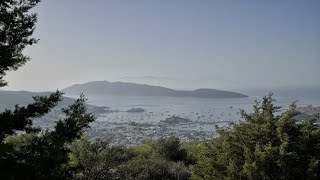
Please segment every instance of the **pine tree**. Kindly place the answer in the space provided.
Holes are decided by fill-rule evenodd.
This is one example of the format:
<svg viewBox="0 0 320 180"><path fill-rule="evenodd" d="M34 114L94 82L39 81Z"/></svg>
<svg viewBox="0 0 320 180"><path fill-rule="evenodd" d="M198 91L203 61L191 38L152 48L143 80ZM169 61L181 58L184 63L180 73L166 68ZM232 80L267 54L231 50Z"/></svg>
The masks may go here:
<svg viewBox="0 0 320 180"><path fill-rule="evenodd" d="M16 70L27 62L30 58L30 57L23 55L22 52L27 46L37 43L37 39L31 37L35 29L35 24L37 20L37 15L34 13L29 13L30 9L32 9L41 0L1 0L0 3L0 61L1 59L0 68L0 87L7 85L7 82L2 79L6 74L6 72L12 70Z"/></svg>
<svg viewBox="0 0 320 180"><path fill-rule="evenodd" d="M199 153L198 163L193 169L193 178L196 179L260 179L295 179L299 180L306 179L319 179L320 175L320 127L312 120L306 120L301 123L297 123L293 118L298 114L293 103L289 109L280 114L280 107L274 106L272 95L264 97L261 106L258 102L254 107L253 113L247 113L242 110L242 115L245 121L239 124L234 125L232 129L225 129L220 131L220 136L206 143L203 151Z"/></svg>
<svg viewBox="0 0 320 180"><path fill-rule="evenodd" d="M55 107L62 98L62 93L58 91L47 97L34 97L34 103L24 106L17 105L11 110L7 109L0 113L0 179L66 179L72 177L72 169L68 166L70 147L70 143L77 139L79 139L83 132L95 118L86 112L85 99L83 95L72 105L67 108L62 110L66 118L58 120L55 128L51 131L42 129L38 127L34 127L32 122L34 118L38 118L45 115ZM28 12L41 1L39 0L0 0L0 88L8 84L3 78L8 71L16 70L30 60L30 57L24 55L22 52L27 46L35 44L38 40L32 37L37 19L37 14ZM18 131L20 135L16 135Z"/></svg>

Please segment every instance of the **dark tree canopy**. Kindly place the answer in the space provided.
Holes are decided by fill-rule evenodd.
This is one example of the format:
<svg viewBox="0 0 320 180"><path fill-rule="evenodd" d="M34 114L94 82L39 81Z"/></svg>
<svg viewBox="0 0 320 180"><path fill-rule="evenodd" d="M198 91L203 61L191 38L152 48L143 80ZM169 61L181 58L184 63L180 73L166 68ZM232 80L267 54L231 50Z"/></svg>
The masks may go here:
<svg viewBox="0 0 320 180"><path fill-rule="evenodd" d="M22 51L27 47L25 46L31 45L37 42L37 39L31 37L35 29L35 24L37 20L37 16L33 13L29 13L30 9L34 7L41 0L0 0L0 63L0 87L6 85L7 83L3 78L6 74L7 71L13 70L17 70L21 66L25 64L30 58L22 54Z"/></svg>
<svg viewBox="0 0 320 180"><path fill-rule="evenodd" d="M295 105L292 105L289 109L282 113L279 112L280 108L274 105L272 96L270 95L264 98L261 105L257 103L252 114L242 111L242 115L245 121L236 125L231 129L221 130L219 137L208 142L205 142L203 151L199 153L198 163L193 169L193 179L246 179L250 180L259 179L273 180L282 179L295 179L299 180L308 179L320 179L320 127L312 120L306 120L298 124L293 118L298 113L295 109Z"/></svg>
<svg viewBox="0 0 320 180"><path fill-rule="evenodd" d="M53 109L62 99L62 93L58 91L47 97L34 97L34 103L24 106L17 105L11 109L7 109L0 113L0 179L71 179L73 170L68 164L69 162L70 145L74 140L79 139L84 131L94 119L93 115L86 112L85 99L83 95L72 105L61 111L65 114L65 118L58 120L56 125L52 131L42 129L39 127L34 127L32 122L34 118L38 118L45 115ZM31 37L35 29L35 25L37 18L36 14L29 11L41 1L39 0L0 0L0 87L4 86L8 83L3 79L7 71L16 70L31 59L23 54L23 50L29 45L36 44L37 40Z"/></svg>
<svg viewBox="0 0 320 180"><path fill-rule="evenodd" d="M3 141L5 135L13 135L17 130L21 131L23 130L27 132L36 131L39 129L32 128L32 118L35 118L40 117L44 115L57 105L58 102L62 100L62 94L61 92L57 92L52 94L48 97L34 97L35 102L26 106L21 107L17 105L16 106L14 110L6 110L0 114L0 141Z"/></svg>
<svg viewBox="0 0 320 180"><path fill-rule="evenodd" d="M70 151L70 145L74 140L79 139L86 127L89 127L89 123L93 121L94 117L90 114L86 114L86 109L84 103L85 99L81 96L74 104L63 110L66 117L58 121L53 131L45 131L39 134L38 132L29 132L23 135L7 137L2 146L10 149L10 153L6 152L3 154L6 158L6 160L11 160L12 167L4 167L0 170L7 169L5 172L1 172L1 176L19 179L22 177L37 178L48 178L63 179L69 177L72 175L70 167L68 165L69 159L68 155ZM15 173L19 171L21 173Z"/></svg>

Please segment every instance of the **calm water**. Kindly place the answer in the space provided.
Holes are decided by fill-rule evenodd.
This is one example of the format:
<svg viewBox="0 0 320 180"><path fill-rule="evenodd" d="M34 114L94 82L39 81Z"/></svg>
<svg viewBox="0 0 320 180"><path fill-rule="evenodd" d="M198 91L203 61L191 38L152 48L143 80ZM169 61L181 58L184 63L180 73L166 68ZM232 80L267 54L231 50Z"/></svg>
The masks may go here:
<svg viewBox="0 0 320 180"><path fill-rule="evenodd" d="M216 99L194 98L183 98L161 97L146 97L124 96L87 96L89 104L110 107L111 110L119 110L120 112L109 113L102 116L98 117L98 121L119 122L137 122L142 123L155 122L159 122L171 116L176 115L183 118L187 118L193 121L202 122L236 121L241 119L239 112L241 108L250 113L255 100L262 101L262 97L237 98L229 99ZM297 103L298 106L305 106L309 105L320 106L320 97L316 98L307 98L299 99ZM283 97L274 97L276 100L275 105L281 106L285 109L293 102L298 99ZM131 108L144 108L146 111L142 113L135 113L121 112Z"/></svg>
<svg viewBox="0 0 320 180"><path fill-rule="evenodd" d="M261 97L238 98L232 99L216 99L194 98L149 97L115 96L87 96L89 104L108 107L112 110L117 110L120 112L116 112L96 115L97 119L91 124L91 128L88 133L90 138L103 137L111 138L113 143L118 144L130 145L135 144L142 144L148 137L155 140L161 137L167 137L174 135L180 138L180 140L187 142L197 141L212 138L216 133L216 128L222 127L228 125L228 121L238 122L241 120L240 113L240 108L250 113L255 100L262 100ZM161 121L174 115L189 119L193 122L182 124L168 124L164 127ZM305 106L309 105L320 106L320 98L303 98L298 101L297 106ZM277 106L281 106L285 109L296 99L281 97L275 97ZM134 113L124 112L132 108L143 108L146 112Z"/></svg>

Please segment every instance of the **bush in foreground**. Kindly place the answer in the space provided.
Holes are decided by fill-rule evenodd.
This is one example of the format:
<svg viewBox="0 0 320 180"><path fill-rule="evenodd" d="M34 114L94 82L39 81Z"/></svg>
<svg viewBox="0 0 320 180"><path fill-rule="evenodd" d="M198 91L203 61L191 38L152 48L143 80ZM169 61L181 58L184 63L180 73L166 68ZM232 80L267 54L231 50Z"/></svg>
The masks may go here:
<svg viewBox="0 0 320 180"><path fill-rule="evenodd" d="M290 109L280 114L279 107L274 106L272 95L264 97L262 104L257 103L254 107L254 113L240 112L245 121L239 124L235 125L230 129L225 129L220 131L220 136L207 142L203 143L202 151L197 155L198 159L198 163L192 168L192 175L193 179L298 179L320 179L320 129L318 124L311 120L305 121L298 123L292 118L298 114L295 105L291 105Z"/></svg>

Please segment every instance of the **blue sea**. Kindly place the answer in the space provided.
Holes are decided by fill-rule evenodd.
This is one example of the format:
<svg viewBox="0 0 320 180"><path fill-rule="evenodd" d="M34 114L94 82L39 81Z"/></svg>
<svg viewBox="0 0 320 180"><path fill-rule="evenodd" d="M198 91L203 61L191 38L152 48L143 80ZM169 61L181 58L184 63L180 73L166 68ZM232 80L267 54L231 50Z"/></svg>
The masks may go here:
<svg viewBox="0 0 320 180"><path fill-rule="evenodd" d="M134 145L143 143L146 139L150 138L155 140L163 137L167 137L174 135L178 137L185 142L192 142L211 138L217 135L217 128L228 126L232 122L237 123L243 121L241 117L240 110L251 113L256 100L262 102L262 96L253 96L246 98L217 98L219 99L170 97L130 96L115 96L87 95L88 100L87 103L94 105L108 107L107 109L114 112L102 114L96 114L97 120L91 124L91 128L88 132L89 138L110 138L114 144ZM272 96L276 100L274 104L283 108L282 112L286 110L292 102L296 102L297 106L306 106L311 105L316 106L320 106L320 97L304 97L299 99L282 96ZM173 116L177 116L191 120L191 123L171 124L165 124L161 121ZM143 108L145 112L125 112L132 108ZM70 96L75 98L77 96Z"/></svg>
<svg viewBox="0 0 320 180"><path fill-rule="evenodd" d="M114 96L88 95L88 103L93 105L109 107L110 110L118 110L119 112L108 113L97 117L97 121L116 122L121 123L119 122L156 123L174 115L180 117L189 119L196 122L208 122L231 121L237 121L241 120L240 109L244 110L247 112L251 112L256 99L258 101L262 101L262 97L257 96L245 98L218 98L216 99L212 98L208 99L204 98L192 98L170 97L162 97L158 96L154 97L148 96ZM289 97L280 97L274 96L275 101L275 105L283 107L284 110L288 108L291 103L296 102L297 106L308 106L306 105L320 106L320 97L296 99ZM142 108L146 111L141 113L124 112L127 110L133 108Z"/></svg>

